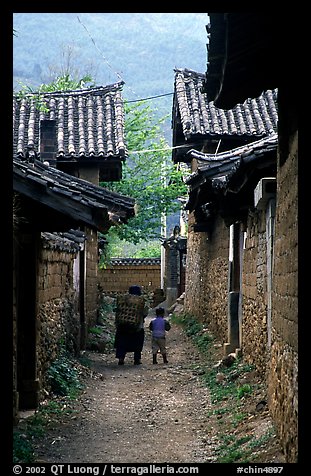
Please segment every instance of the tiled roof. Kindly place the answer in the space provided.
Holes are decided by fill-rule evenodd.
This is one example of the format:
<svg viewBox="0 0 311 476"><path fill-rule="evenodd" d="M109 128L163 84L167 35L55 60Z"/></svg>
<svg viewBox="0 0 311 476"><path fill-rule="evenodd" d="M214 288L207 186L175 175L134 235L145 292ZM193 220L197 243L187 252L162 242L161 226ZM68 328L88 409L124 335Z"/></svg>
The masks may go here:
<svg viewBox="0 0 311 476"><path fill-rule="evenodd" d="M205 182L209 180L214 189L226 188L231 178L241 170L252 164L262 161L263 157L272 152L275 156L278 142L277 132L270 136L237 148L217 154L207 154L192 150L188 152L192 157L198 159L198 169L186 178L185 182L193 188L200 186Z"/></svg>
<svg viewBox="0 0 311 476"><path fill-rule="evenodd" d="M14 191L18 192L70 217L79 222L96 228L101 231L106 230L108 221L112 223L121 223L127 222L129 218L135 215L134 206L136 201L129 197L118 194L96 185L63 172L53 167L48 166L37 160L31 163L17 159L13 159L13 183Z"/></svg>
<svg viewBox="0 0 311 476"><path fill-rule="evenodd" d="M198 170L190 175L186 180L189 190L189 199L185 208L194 213L196 221L193 231L208 231L217 212L223 217L227 226L238 220L245 219L247 211L253 205L254 189L260 179L265 176L275 177L277 166L276 154L278 142L278 137L276 133L270 136L237 148L217 154L206 154L193 150L188 153L198 159Z"/></svg>
<svg viewBox="0 0 311 476"><path fill-rule="evenodd" d="M86 235L79 230L70 229L68 232L42 232L41 236L43 248L56 249L61 251L65 251L70 253L74 253L78 252L81 248L81 243L84 243L86 239Z"/></svg>
<svg viewBox="0 0 311 476"><path fill-rule="evenodd" d="M108 86L64 92L43 93L40 97L40 101L49 112L42 112L38 106L38 95L30 94L22 98L17 95L13 96L13 157L24 157L27 147L32 148L39 154L40 120L56 120L57 149L56 157L78 158L83 157L88 158L125 157L127 153L124 136L124 116L123 101L121 93L123 82L119 82Z"/></svg>
<svg viewBox="0 0 311 476"><path fill-rule="evenodd" d="M238 104L231 110L225 110L215 107L213 102L208 101L206 94L201 91L205 80L205 75L188 69L175 69L175 95L183 133L186 140L190 140L196 136L226 136L240 135L258 137L276 132L278 116L277 109L277 90L269 90L262 93L261 96L255 99L248 99L242 104Z"/></svg>
<svg viewBox="0 0 311 476"><path fill-rule="evenodd" d="M137 266L156 265L160 265L161 263L161 258L112 258L111 261L111 266Z"/></svg>

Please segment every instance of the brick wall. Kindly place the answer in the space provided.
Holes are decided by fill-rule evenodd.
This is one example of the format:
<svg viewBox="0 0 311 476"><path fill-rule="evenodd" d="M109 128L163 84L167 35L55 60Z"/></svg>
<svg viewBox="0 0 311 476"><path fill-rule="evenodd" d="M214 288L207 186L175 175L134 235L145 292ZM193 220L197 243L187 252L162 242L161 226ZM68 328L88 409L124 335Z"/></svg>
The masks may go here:
<svg viewBox="0 0 311 476"><path fill-rule="evenodd" d="M193 232L191 226L193 218L190 215L189 220L188 242L187 249L187 268L186 277L185 300L184 307L185 311L195 316L202 322L206 323L212 334L216 335L225 342L227 339L227 328L228 284L229 235L229 230L225 225L221 218L217 218L215 222L212 234L204 232Z"/></svg>
<svg viewBox="0 0 311 476"><path fill-rule="evenodd" d="M139 285L143 288L145 292L153 292L161 287L161 268L160 259L153 260L147 259L130 259L126 260L116 260L112 261L113 264L104 269L99 270L98 275L98 281L104 293L127 292L130 285Z"/></svg>

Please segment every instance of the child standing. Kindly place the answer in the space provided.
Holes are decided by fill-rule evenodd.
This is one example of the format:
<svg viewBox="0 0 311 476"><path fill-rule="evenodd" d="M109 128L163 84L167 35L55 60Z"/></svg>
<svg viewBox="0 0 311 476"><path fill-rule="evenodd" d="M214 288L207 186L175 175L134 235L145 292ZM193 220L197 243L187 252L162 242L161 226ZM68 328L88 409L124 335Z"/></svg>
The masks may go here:
<svg viewBox="0 0 311 476"><path fill-rule="evenodd" d="M163 362L168 363L167 357L166 346L166 331L168 331L172 328L168 320L164 318L165 313L165 309L161 307L156 309L156 318L152 319L149 325L149 328L152 332L152 344L153 364L157 364L157 353L159 349L163 358Z"/></svg>

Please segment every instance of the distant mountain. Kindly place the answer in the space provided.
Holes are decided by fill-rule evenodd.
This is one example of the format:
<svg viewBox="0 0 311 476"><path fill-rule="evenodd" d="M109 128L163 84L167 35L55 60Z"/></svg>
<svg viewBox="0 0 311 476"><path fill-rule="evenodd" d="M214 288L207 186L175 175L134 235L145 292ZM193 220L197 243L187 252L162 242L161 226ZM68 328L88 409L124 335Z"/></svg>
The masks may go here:
<svg viewBox="0 0 311 476"><path fill-rule="evenodd" d="M121 77L125 82L123 98L133 100L172 92L174 83L174 68L188 68L201 72L205 72L207 56L206 51L207 36L205 27L208 22L207 13L15 13L13 17L13 27L16 31L13 41L13 76L15 89L20 88L18 81L36 87L42 83L49 82L51 78L51 71L59 69L64 63L64 52L70 50L72 64L82 73L89 72L94 78L97 85L109 84L118 81ZM168 96L153 101L153 107L158 108L163 115L171 113L172 97Z"/></svg>

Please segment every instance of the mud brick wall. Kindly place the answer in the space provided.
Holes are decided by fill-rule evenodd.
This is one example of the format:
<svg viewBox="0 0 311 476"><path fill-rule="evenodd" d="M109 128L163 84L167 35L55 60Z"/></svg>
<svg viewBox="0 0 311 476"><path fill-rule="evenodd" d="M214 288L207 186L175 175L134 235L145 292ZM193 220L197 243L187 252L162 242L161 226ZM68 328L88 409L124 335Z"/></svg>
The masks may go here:
<svg viewBox="0 0 311 476"><path fill-rule="evenodd" d="M98 237L97 232L89 228L85 228L84 232L87 236L86 243L86 276L85 299L86 327L92 327L97 324L98 316L99 301L98 282Z"/></svg>
<svg viewBox="0 0 311 476"><path fill-rule="evenodd" d="M270 362L270 369L268 378L269 386L269 404L288 462L297 462L298 434L297 423L298 417L298 202L298 132L291 140L288 159L278 170L277 200L279 204L276 211L275 238L275 251L273 281L272 340Z"/></svg>
<svg viewBox="0 0 311 476"><path fill-rule="evenodd" d="M39 380L41 389L45 387L46 381L46 371L57 356L59 351L60 345L64 344L68 350L75 352L78 348L79 344L79 316L77 312L77 298L73 290L73 261L76 256L76 252L61 251L54 248L50 248L47 243L40 251L38 265L38 307L37 330L37 376Z"/></svg>
<svg viewBox="0 0 311 476"><path fill-rule="evenodd" d="M142 287L145 292L153 292L161 287L161 267L160 260L156 260L156 264L147 264L151 261L147 259L136 260L134 259L126 263L115 264L98 271L98 281L104 293L127 292L131 285L138 285Z"/></svg>
<svg viewBox="0 0 311 476"><path fill-rule="evenodd" d="M216 219L212 233L200 232L193 232L192 226L193 218L189 215L189 224L187 254L185 298L184 310L198 318L202 322L206 324L211 333L225 342L227 341L227 323L228 315L227 311L228 301L228 271L229 249L229 230L225 225L221 217Z"/></svg>
<svg viewBox="0 0 311 476"><path fill-rule="evenodd" d="M257 371L263 376L265 376L267 357L267 299L266 295L267 291L267 252L266 223L265 210L263 211L258 211L248 217L247 228L247 234L243 256L242 291L242 347L243 355L246 361L256 366Z"/></svg>

